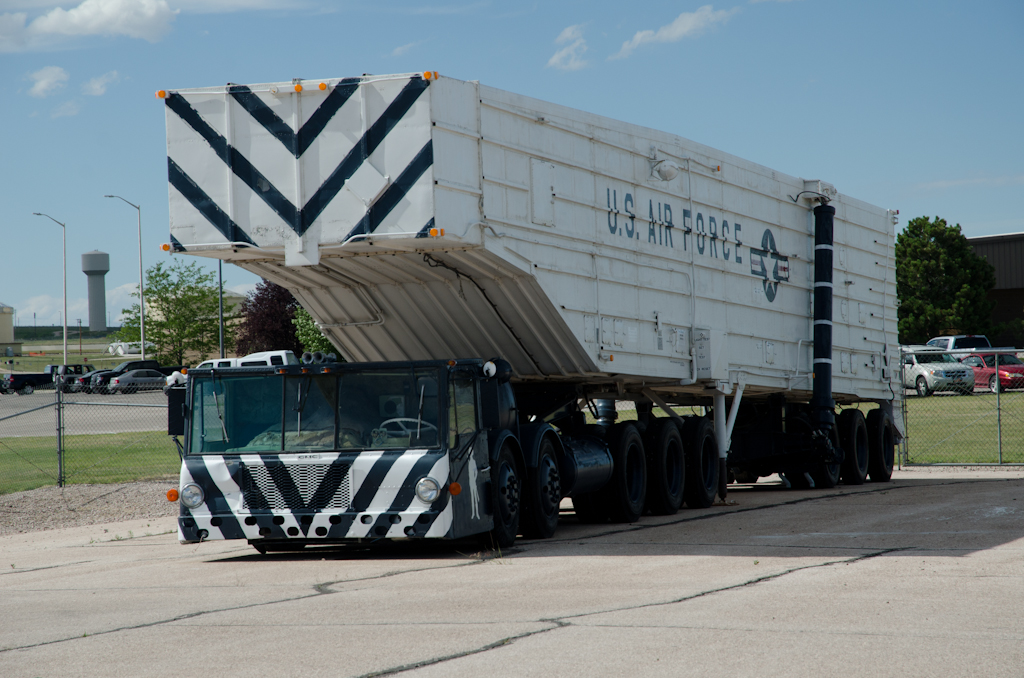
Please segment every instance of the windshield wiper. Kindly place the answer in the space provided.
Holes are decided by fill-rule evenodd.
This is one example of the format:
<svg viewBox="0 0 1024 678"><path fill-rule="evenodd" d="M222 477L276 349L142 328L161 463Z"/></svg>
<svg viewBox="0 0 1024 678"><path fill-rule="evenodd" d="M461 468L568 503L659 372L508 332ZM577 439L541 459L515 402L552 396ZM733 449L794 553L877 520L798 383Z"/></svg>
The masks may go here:
<svg viewBox="0 0 1024 678"><path fill-rule="evenodd" d="M213 393L215 404L224 442L231 442L227 434L226 429L216 388L216 382L213 385Z"/></svg>
<svg viewBox="0 0 1024 678"><path fill-rule="evenodd" d="M308 400L308 396L311 386L312 378L308 376L305 380L306 389L304 395L301 382L297 390L297 405L291 409L297 413L297 434L301 434L301 420L305 405Z"/></svg>

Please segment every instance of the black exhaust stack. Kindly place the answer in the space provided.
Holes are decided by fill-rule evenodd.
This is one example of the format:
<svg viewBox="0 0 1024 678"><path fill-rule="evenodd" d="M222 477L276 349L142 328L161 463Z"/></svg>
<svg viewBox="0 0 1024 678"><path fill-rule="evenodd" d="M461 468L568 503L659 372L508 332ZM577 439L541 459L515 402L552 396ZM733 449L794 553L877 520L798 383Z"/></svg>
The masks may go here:
<svg viewBox="0 0 1024 678"><path fill-rule="evenodd" d="M812 416L816 431L828 441L835 423L834 412L835 403L832 398L832 338L833 282L833 240L835 207L825 204L821 204L814 208L815 230L813 327L813 367Z"/></svg>

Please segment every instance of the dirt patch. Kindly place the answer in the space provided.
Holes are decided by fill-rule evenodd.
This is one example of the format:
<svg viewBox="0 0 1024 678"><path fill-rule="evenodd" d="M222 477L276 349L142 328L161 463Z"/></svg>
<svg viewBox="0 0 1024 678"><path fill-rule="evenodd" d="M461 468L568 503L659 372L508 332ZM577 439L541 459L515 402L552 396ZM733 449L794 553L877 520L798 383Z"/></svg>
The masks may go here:
<svg viewBox="0 0 1024 678"><path fill-rule="evenodd" d="M87 484L39 488L28 491L0 495L0 535L64 528L140 519L150 519L177 515L179 508L176 502L169 502L166 497L167 490L178 485L173 481L91 485Z"/></svg>

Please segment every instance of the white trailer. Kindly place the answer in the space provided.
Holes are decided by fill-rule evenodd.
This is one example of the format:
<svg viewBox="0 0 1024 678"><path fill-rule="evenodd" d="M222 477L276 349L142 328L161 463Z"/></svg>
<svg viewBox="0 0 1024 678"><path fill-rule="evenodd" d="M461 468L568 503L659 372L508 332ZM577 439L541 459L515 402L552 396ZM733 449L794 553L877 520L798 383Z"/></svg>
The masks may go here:
<svg viewBox="0 0 1024 678"><path fill-rule="evenodd" d="M676 136L431 73L160 91L166 106L171 241L173 251L226 260L291 290L351 365L491 361L477 388L481 409L488 401L486 381L500 382L506 362L515 424L481 410L476 428L492 438L480 470L498 460L493 425L500 418L515 440L510 471L522 490L524 522L538 535L539 487L561 486L560 496L572 496L579 514L590 519L635 519L645 503L673 512L682 500L703 507L725 492L726 481L782 472L793 481L826 484L888 479L900 428L895 276L894 213L846 196L824 181L797 179ZM639 414L636 424L616 424L608 400L634 400ZM211 538L217 529L197 527L203 505L196 505L181 539ZM228 483L224 491L240 496L230 510L244 514L244 491ZM673 407L704 406L704 415L681 419ZM497 501L474 488L488 521ZM441 494L466 483L452 476L438 480ZM281 441L283 464L301 464ZM478 473L472 483L485 490L493 480ZM581 410L589 407L598 424L583 424ZM250 540L288 536L250 531ZM604 454L586 448L595 439L607 448ZM543 462L548 443L555 461ZM388 528L386 536L413 535ZM353 460L349 480L359 480ZM652 417L653 406L670 416Z"/></svg>

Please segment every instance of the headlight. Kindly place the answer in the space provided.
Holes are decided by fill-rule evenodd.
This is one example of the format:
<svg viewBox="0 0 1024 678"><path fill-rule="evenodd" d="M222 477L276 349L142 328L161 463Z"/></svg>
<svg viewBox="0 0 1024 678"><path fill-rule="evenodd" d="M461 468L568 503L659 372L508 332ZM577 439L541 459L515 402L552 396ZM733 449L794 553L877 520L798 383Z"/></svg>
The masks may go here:
<svg viewBox="0 0 1024 678"><path fill-rule="evenodd" d="M944 377L945 375L944 371L940 370L935 370L933 369L928 371L934 376L940 377Z"/></svg>
<svg viewBox="0 0 1024 678"><path fill-rule="evenodd" d="M429 477L424 477L417 481L415 488L415 492L418 498L422 501L429 504L434 502L438 497L440 493L440 486L437 481Z"/></svg>
<svg viewBox="0 0 1024 678"><path fill-rule="evenodd" d="M204 498L203 490L197 485L193 483L188 483L180 490L180 502L187 508L194 509L202 505Z"/></svg>

